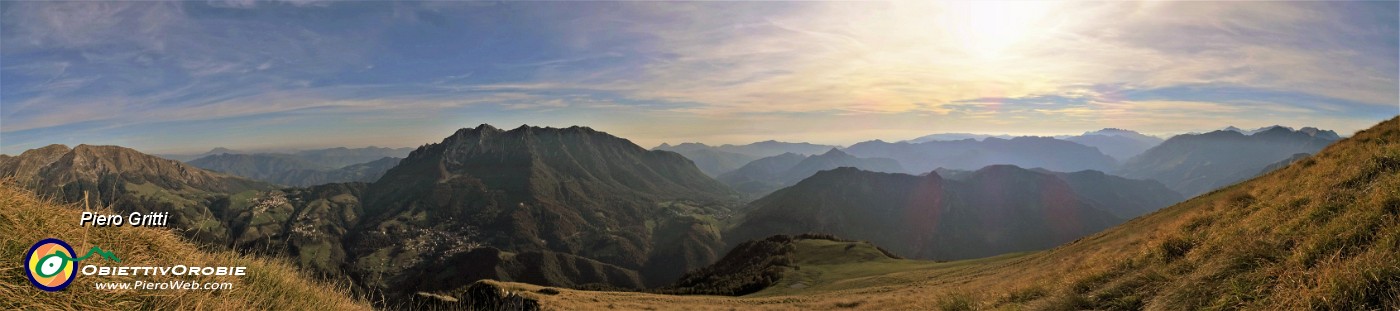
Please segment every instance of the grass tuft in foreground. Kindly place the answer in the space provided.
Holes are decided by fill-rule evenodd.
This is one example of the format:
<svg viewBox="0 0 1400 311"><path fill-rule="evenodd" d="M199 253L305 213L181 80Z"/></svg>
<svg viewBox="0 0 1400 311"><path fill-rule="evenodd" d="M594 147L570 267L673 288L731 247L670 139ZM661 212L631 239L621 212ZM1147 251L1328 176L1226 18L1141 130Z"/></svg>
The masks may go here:
<svg viewBox="0 0 1400 311"><path fill-rule="evenodd" d="M78 227L82 207L69 206L45 199L6 180L0 180L0 257L11 264L0 265L0 310L64 310L87 309L116 310L308 310L316 309L341 310L371 309L367 303L349 298L347 288L340 288L306 278L293 266L284 262L247 256L230 251L207 251L185 241L169 230L152 228L122 227ZM79 274L69 287L57 292L46 292L30 286L19 260L34 242L50 237L64 240L81 254L95 245L112 252L122 260L119 264L107 262L95 257L79 264L107 265L138 266L247 266L247 276L86 276ZM198 282L230 282L233 288L220 290L97 290L94 285L100 282L127 282L136 281L161 282L175 280Z"/></svg>

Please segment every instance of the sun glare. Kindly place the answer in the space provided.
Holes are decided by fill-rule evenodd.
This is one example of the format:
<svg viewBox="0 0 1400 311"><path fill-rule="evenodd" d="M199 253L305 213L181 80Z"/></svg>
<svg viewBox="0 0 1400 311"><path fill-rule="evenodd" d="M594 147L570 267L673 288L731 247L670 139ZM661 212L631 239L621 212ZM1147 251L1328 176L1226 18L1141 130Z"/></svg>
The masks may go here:
<svg viewBox="0 0 1400 311"><path fill-rule="evenodd" d="M986 58L999 58L1017 45L1046 33L1053 28L1044 23L1056 3L1047 1L959 1L948 4L941 20L943 28L959 45L964 51L970 55Z"/></svg>

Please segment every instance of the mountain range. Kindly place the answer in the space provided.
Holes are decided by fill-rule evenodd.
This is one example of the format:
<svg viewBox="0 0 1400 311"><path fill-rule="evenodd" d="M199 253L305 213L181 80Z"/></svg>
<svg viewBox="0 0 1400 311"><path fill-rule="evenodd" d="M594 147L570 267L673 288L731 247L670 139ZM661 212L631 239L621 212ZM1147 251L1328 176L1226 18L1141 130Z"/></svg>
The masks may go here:
<svg viewBox="0 0 1400 311"><path fill-rule="evenodd" d="M676 152L693 161L703 172L712 177L717 177L722 174L739 168L757 159L776 156L787 153L802 155L814 155L839 147L835 146L814 144L802 142L796 143L769 140L742 145L727 144L718 146L711 146L701 143L682 143L674 146L664 143L652 149Z"/></svg>
<svg viewBox="0 0 1400 311"><path fill-rule="evenodd" d="M806 156L791 153L786 153L753 161L740 168L721 175L716 179L749 197L758 198L780 188L792 185L821 171L844 167L852 167L867 171L897 173L906 171L895 160L884 158L859 158L833 148L822 154Z"/></svg>
<svg viewBox="0 0 1400 311"><path fill-rule="evenodd" d="M333 148L278 152L251 152L218 147L214 148L207 152L196 154L159 154L155 156L185 162L189 162L197 159L225 154L246 155L261 155L299 160L310 164L314 167L323 168L339 168L351 165L365 163L381 159L386 157L401 158L405 157L414 148L388 148L371 146L362 148L353 148L337 147Z"/></svg>
<svg viewBox="0 0 1400 311"><path fill-rule="evenodd" d="M1140 154L1164 141L1163 139L1153 136L1145 135L1134 131L1114 128L1107 128L1096 131L1090 132L1075 136L1056 137L1099 149L1103 153L1112 157L1120 163Z"/></svg>
<svg viewBox="0 0 1400 311"><path fill-rule="evenodd" d="M154 154L154 156L184 162L208 156L224 154L250 154L254 152L248 152L221 147L215 147L206 152L194 154Z"/></svg>
<svg viewBox="0 0 1400 311"><path fill-rule="evenodd" d="M227 241L228 228L221 220L216 202L228 193L272 189L272 185L229 175L206 171L177 161L150 156L128 148L113 146L79 145L71 149L63 145L51 145L27 151L15 157L0 158L0 177L11 178L17 183L67 202L85 202L93 206L109 206L120 212L170 212L171 226L179 229L190 238L199 241Z"/></svg>
<svg viewBox="0 0 1400 311"><path fill-rule="evenodd" d="M1338 136L1330 131L1297 131L1278 126L1248 135L1235 131L1217 131L1201 134L1186 134L1175 136L1124 163L1116 173L1126 177L1156 180L1187 196L1194 196L1254 177L1270 165L1289 158L1299 153L1315 153L1336 140Z"/></svg>
<svg viewBox="0 0 1400 311"><path fill-rule="evenodd" d="M313 274L354 284L356 293L412 300L415 292L449 290L482 278L537 282L570 287L634 288L668 283L681 273L713 262L724 248L716 220L727 216L739 195L705 175L681 155L666 151L649 151L617 137L583 127L559 128L522 127L507 131L484 125L471 129L462 129L440 142L418 148L373 183L334 183L302 188L284 188L203 169L119 147L83 145L70 150L56 145L29 151L19 156L0 158L0 175L33 185L44 193L62 194L68 200L82 200L82 189L119 211L150 209L175 212L176 228L190 233L192 240L263 255L288 257Z"/></svg>
<svg viewBox="0 0 1400 311"><path fill-rule="evenodd" d="M301 159L289 154L242 154L225 153L202 157L185 163L205 169L244 177L257 180L269 181L278 175L286 172L298 170L331 170L331 167Z"/></svg>
<svg viewBox="0 0 1400 311"><path fill-rule="evenodd" d="M1004 310L1096 310L1223 309L1278 310L1314 309L1337 310L1388 310L1400 305L1400 242L1400 164L1400 118L1392 118L1260 177L1205 194L1048 250L952 262L908 261L885 255L864 243L820 238L767 237L742 243L717 264L689 274L666 293L709 295L685 296L623 292L557 290L536 297L543 307L587 309L623 306L633 309L737 309L760 308L832 309L870 308L881 309ZM544 291L539 286L516 283L489 283L507 293ZM742 297L709 296L748 293Z"/></svg>
<svg viewBox="0 0 1400 311"><path fill-rule="evenodd" d="M686 151L700 149L712 149L721 151L746 155L759 158L772 156L787 153L792 153L808 155L817 154L821 153L833 148L839 148L838 146L815 144L803 142L784 142L773 140L769 140L742 145L736 145L728 144L717 146L710 146L700 143L683 143L675 146L671 146L665 143L653 149L679 151Z"/></svg>
<svg viewBox="0 0 1400 311"><path fill-rule="evenodd" d="M1342 138L1335 132L1330 130L1323 130L1313 127L1304 127L1297 130L1306 134L1324 139L1334 140L1338 140ZM1220 130L1237 132L1246 135L1251 135L1279 128L1290 131L1294 131L1294 128L1277 125L1273 125L1250 130L1243 129L1233 126L1229 126ZM1196 135L1201 133L1192 133Z"/></svg>
<svg viewBox="0 0 1400 311"><path fill-rule="evenodd" d="M933 141L957 141L970 139L977 140L982 140L986 138L1010 139L1016 137L1012 135L1002 134L998 135L965 133L938 133L923 136L912 139L901 141L907 143L921 143Z"/></svg>
<svg viewBox="0 0 1400 311"><path fill-rule="evenodd" d="M349 285L356 294L401 303L424 300L422 293L461 293L485 279L587 289L635 289L674 286L677 279L703 280L706 274L682 275L718 261L725 250L774 235L818 232L867 241L871 244L809 240L786 244L799 249L794 256L815 252L835 256L832 247L863 254L887 253L871 260L901 267L925 266L923 261L899 259L892 253L919 259L956 260L1046 249L1085 237L1134 217L1161 217L1158 209L1183 200L1170 182L1120 177L1081 167L1114 167L1112 158L1093 147L1049 137L900 143L866 142L843 150L833 147L809 154L783 153L757 159L713 178L698 167L700 163L673 151L643 149L627 140L585 127L549 128L522 126L508 131L485 125L459 130L438 143L418 147L402 159L388 158L332 169L300 156L284 154L221 154L181 163L114 146L47 146L15 156L0 156L0 176L60 200L110 206L117 211L170 211L177 231L208 247L225 247L260 256L284 257L315 276ZM1327 145L1330 131L1294 131L1279 127L1250 135L1224 131L1175 137L1124 164L1188 171L1202 179L1275 173L1322 160L1294 150ZM815 145L766 142L744 149L685 146L702 152L808 150ZM1216 155L1233 153L1257 158L1233 170L1223 169ZM201 169L194 163L257 177L267 182ZM1131 137L1127 131L1104 130L1079 136ZM706 287L693 282L670 289L680 294ZM896 155L888 158L860 156L856 151ZM1026 162L1028 169L994 162ZM1224 144L1196 136L1227 137ZM929 168L921 175L906 162ZM841 265L859 265L861 260L839 261ZM791 268L780 263L760 270ZM829 262L797 259L802 264ZM765 272L763 278L787 277ZM784 281L794 286L811 282Z"/></svg>
<svg viewBox="0 0 1400 311"><path fill-rule="evenodd" d="M684 143L673 147L665 144L652 149L653 150L671 151L680 154L690 160L703 172L709 176L715 177L738 168L761 157L752 155L723 151L717 148L710 148L702 144L688 143Z"/></svg>
<svg viewBox="0 0 1400 311"><path fill-rule="evenodd" d="M1110 171L1117 166L1114 159L1095 148L1064 140L1047 137L1025 137L1006 139L991 137L979 141L970 139L957 141L932 141L920 143L897 142L893 143L878 140L862 142L846 148L845 152L858 157L871 158L892 158L910 172L928 172L940 167L952 169L973 170L990 165L1005 164L1027 167L1040 167L1056 171L1072 171L1089 170Z"/></svg>
<svg viewBox="0 0 1400 311"><path fill-rule="evenodd" d="M310 186L330 183L351 182L374 182L386 171L396 165L401 158L385 157L370 162L353 164L338 168L332 168L307 159L308 157L286 154L234 154L227 153L197 158L186 163L201 168L281 185L296 186Z"/></svg>
<svg viewBox="0 0 1400 311"><path fill-rule="evenodd" d="M1162 142L1163 139L1129 130L1114 128L1105 128L1097 131L1086 132L1080 135L1067 135L1053 136L1057 139L1075 142L1086 146L1098 148L1101 152L1114 158L1120 162L1124 161ZM1009 140L1019 136L1003 134L998 135L986 134L956 133L936 133L900 142L914 144L938 141L944 142L970 140L982 141L988 138L995 138L1005 140Z"/></svg>

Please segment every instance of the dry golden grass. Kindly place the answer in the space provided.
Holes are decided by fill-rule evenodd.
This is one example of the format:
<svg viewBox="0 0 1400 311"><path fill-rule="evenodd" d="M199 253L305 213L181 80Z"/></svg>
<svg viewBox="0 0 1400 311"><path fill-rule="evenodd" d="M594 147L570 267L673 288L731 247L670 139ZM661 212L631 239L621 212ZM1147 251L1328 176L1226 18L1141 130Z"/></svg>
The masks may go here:
<svg viewBox="0 0 1400 311"><path fill-rule="evenodd" d="M205 251L163 229L123 227L78 227L81 207L66 206L44 199L7 181L0 180L0 255L7 263L0 266L0 310L64 310L87 309L114 310L308 310L315 309L346 310L369 309L369 304L349 298L346 288L339 288L305 278L292 266L284 262L241 255L230 251ZM48 237L58 238L70 243L79 256L95 245L114 252L124 266L163 266L181 264L188 266L247 266L247 275L242 277L192 276L78 276L68 288L57 292L45 292L31 286L25 276L20 259L33 243ZM231 282L234 288L223 290L95 290L95 283L135 281L162 282L176 279L197 282ZM95 265L114 265L94 257Z"/></svg>
<svg viewBox="0 0 1400 311"><path fill-rule="evenodd" d="M540 294L538 286L508 282L500 286L539 300L546 308L576 310L601 309L723 310L776 309L805 310L817 309L1052 310L1183 310L1212 309L1285 310L1400 310L1400 118L1394 118L1324 149L1319 154L1269 174L1195 198L1057 248L1021 256L1007 256L864 277L860 283L884 285L821 291L834 286L812 286L818 290L774 296L754 295L745 297L675 296L634 293L561 290L556 294Z"/></svg>

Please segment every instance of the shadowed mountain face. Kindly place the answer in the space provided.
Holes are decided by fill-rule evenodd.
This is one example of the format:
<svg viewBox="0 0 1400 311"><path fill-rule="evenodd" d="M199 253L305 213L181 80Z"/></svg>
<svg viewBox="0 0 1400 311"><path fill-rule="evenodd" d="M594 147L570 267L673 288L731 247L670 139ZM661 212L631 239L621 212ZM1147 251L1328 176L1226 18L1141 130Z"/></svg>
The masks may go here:
<svg viewBox="0 0 1400 311"><path fill-rule="evenodd" d="M1044 249L1066 242L1122 222L1104 210L1112 209L1078 194L1068 182L1054 175L1008 166L990 166L972 173L961 181L946 180L933 173L923 176L868 172L848 167L821 172L796 184L751 203L743 220L724 237L732 244L775 234L818 232L835 234L887 246L896 253L917 258L949 260L981 257L1010 252Z"/></svg>
<svg viewBox="0 0 1400 311"><path fill-rule="evenodd" d="M1057 176L1069 183L1076 193L1116 216L1123 219L1129 219L1144 215L1179 202L1185 199L1182 195L1153 180L1138 180L1109 175L1098 171L1085 171L1066 173L1043 171Z"/></svg>
<svg viewBox="0 0 1400 311"><path fill-rule="evenodd" d="M700 170L709 176L716 176L737 169L745 164L758 158L754 156L718 150L714 148L702 147L697 148L691 146L696 145L704 146L699 144L686 143L676 147L672 147L668 145L663 145L653 149L676 152L691 160Z"/></svg>
<svg viewBox="0 0 1400 311"><path fill-rule="evenodd" d="M778 178L808 157L790 152L779 155L763 158L751 162L738 169L728 172L717 177L719 181L728 185L733 189L747 196L759 195L769 193L784 186Z"/></svg>
<svg viewBox="0 0 1400 311"><path fill-rule="evenodd" d="M1054 175L1068 182L1075 192L1094 202L1108 212L1122 219L1129 219L1149 213L1184 200L1183 196L1157 181L1132 179L1107 174L1103 172L1090 170L1069 173L1049 171L1042 168L1034 168L1033 171ZM962 181L973 175L974 171L955 170L940 168L933 172L946 179Z"/></svg>
<svg viewBox="0 0 1400 311"><path fill-rule="evenodd" d="M353 182L374 182L385 172L397 164L400 158L387 157L369 162L349 165L338 169L328 167L306 160L302 157L286 154L221 154L204 157L187 162L191 165L206 169L282 185L297 186L309 186L332 183Z"/></svg>
<svg viewBox="0 0 1400 311"><path fill-rule="evenodd" d="M796 154L788 153L754 161L737 170L722 175L717 179L749 197L757 198L783 187L792 185L821 171L844 167L852 167L866 171L900 173L905 171L895 160L884 158L859 158L833 148L822 154L804 157Z"/></svg>
<svg viewBox="0 0 1400 311"><path fill-rule="evenodd" d="M780 175L780 180L788 184L792 184L811 176L820 171L843 167L852 167L863 170L876 172L899 173L905 170L894 160L886 158L858 158L834 148L825 153L818 155L808 156L793 167Z"/></svg>
<svg viewBox="0 0 1400 311"><path fill-rule="evenodd" d="M728 213L724 204L735 199L735 195L723 185L706 176L684 157L669 151L647 151L626 140L584 127L558 128L521 127L507 132L483 124L475 129L462 129L440 143L422 146L367 189L364 196L365 212L359 231L349 236L347 248L354 258L349 264L368 288L399 291L415 286L408 280L395 277L409 271L436 271L466 252L448 247L410 247L419 241L430 244L440 237L471 237L471 242L512 252L532 251L571 254L641 273L652 282L662 282L714 260L721 243L709 216Z"/></svg>
<svg viewBox="0 0 1400 311"><path fill-rule="evenodd" d="M1233 131L1218 131L1202 134L1178 135L1126 162L1118 172L1122 177L1154 179L1187 196L1193 196L1254 177L1262 170L1271 164L1287 159L1298 153L1314 153L1336 140L1336 134L1327 135L1330 131L1314 131L1310 134L1303 131L1294 131L1284 127L1271 127L1263 131L1248 135Z"/></svg>
<svg viewBox="0 0 1400 311"><path fill-rule="evenodd" d="M1092 170L1108 171L1115 166L1115 160L1094 148L1068 141L1045 137L1019 137L1008 139L991 137L983 140L935 141L920 143L890 143L876 140L859 143L844 150L851 155L869 158L874 157L894 159L906 169L915 172L927 172L939 167L951 169L972 170L990 165L1007 164L1025 167L1040 167L1056 171L1069 171Z"/></svg>

